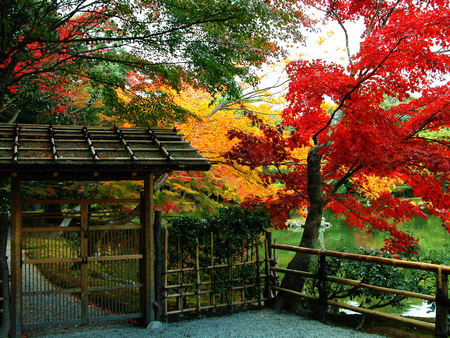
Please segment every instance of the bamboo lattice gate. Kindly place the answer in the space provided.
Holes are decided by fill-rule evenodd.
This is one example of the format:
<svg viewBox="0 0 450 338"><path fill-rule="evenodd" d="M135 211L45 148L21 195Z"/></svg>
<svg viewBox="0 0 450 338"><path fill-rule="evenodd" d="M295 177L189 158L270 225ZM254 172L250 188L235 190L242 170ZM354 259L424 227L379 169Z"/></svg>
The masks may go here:
<svg viewBox="0 0 450 338"><path fill-rule="evenodd" d="M21 214L23 218L21 247L22 257L22 315L24 327L33 327L66 324L86 324L91 321L107 320L142 317L142 275L140 266L143 257L142 226L139 220L110 225L111 221L124 214L123 205L137 205L140 199L126 200L83 200L46 200L24 201L23 205L29 210L33 207L38 211L26 211ZM45 211L58 204L57 211Z"/></svg>

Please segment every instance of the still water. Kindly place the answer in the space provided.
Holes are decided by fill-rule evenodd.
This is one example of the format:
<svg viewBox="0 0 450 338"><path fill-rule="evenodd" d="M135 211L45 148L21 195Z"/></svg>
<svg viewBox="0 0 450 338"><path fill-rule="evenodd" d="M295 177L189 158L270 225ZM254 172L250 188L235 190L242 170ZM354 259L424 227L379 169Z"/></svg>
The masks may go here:
<svg viewBox="0 0 450 338"><path fill-rule="evenodd" d="M357 252L358 248L369 249L381 249L384 243L385 235L381 233L376 233L368 234L356 228L350 228L341 220L335 217L331 214L326 214L326 221L332 225L322 229L317 247L329 250ZM423 253L433 250L443 254L444 258L443 264L448 265L450 261L450 235L442 226L440 219L435 217L430 216L428 219L416 218L410 222L403 224L399 229L419 239L419 244ZM379 309L380 311L411 316L424 317L434 317L434 311L431 311L428 304L418 299L408 298L405 302L406 310L400 310L390 307ZM300 241L302 230L299 229L295 230L283 230L275 231L273 238L280 244L298 245ZM287 252L283 254L279 250L278 257L280 266L286 266L293 255Z"/></svg>

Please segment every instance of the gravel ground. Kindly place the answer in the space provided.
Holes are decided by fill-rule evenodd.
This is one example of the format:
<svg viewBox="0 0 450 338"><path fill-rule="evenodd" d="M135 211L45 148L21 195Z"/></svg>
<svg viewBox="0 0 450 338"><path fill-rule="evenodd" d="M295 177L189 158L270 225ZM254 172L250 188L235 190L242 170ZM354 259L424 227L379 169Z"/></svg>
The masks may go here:
<svg viewBox="0 0 450 338"><path fill-rule="evenodd" d="M48 329L40 331L28 331L26 335L38 337L93 337L104 338L125 337L130 338L147 337L170 338L181 337L204 338L215 337L219 338L226 337L275 337L279 338L286 337L311 338L315 337L326 338L338 337L343 338L373 338L382 336L373 335L323 324L317 321L306 319L302 317L286 313L279 313L272 310L264 310L260 311L248 311L226 316L200 319L173 323L163 324L160 329L150 330L143 328L113 324L67 329L61 328Z"/></svg>

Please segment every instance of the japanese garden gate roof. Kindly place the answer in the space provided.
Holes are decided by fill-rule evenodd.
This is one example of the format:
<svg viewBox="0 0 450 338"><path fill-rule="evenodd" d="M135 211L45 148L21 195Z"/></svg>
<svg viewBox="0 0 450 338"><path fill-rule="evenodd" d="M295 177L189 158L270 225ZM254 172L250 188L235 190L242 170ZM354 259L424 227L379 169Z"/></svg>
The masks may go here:
<svg viewBox="0 0 450 338"><path fill-rule="evenodd" d="M152 172L159 173L174 170L209 170L210 166L209 160L203 157L174 129L124 128L116 126L112 127L99 127L27 124L0 124L0 172L6 172L29 179L78 179L83 180L94 179L140 179L144 174Z"/></svg>

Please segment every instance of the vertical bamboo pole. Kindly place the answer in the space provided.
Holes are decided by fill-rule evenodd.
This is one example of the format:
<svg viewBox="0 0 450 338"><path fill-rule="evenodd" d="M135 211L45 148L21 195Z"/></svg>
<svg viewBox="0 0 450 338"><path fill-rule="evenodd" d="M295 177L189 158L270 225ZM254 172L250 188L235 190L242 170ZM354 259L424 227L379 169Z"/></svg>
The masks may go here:
<svg viewBox="0 0 450 338"><path fill-rule="evenodd" d="M155 320L160 321L162 316L161 312L162 308L162 263L163 265L162 259L163 259L162 255L161 234L161 228L162 218L160 210L155 212L154 230L155 252L155 314Z"/></svg>
<svg viewBox="0 0 450 338"><path fill-rule="evenodd" d="M179 235L177 238L177 245L178 265L177 263L178 269L177 276L177 280L179 287L178 292L180 296L177 297L177 300L178 310L182 311L183 309L183 299L182 295L183 291L182 285L183 287L183 270L182 272L183 264L181 258L182 254L181 247L181 239ZM181 315L182 317L182 313L181 311Z"/></svg>
<svg viewBox="0 0 450 338"><path fill-rule="evenodd" d="M245 271L245 263L247 263L248 262L246 250L246 246L243 240L242 245L242 259L241 263L243 263L243 265L241 267L241 276L245 275L242 272ZM245 303L246 298L245 297L245 289L246 291L245 284L245 279L243 278L241 278L241 286L243 286L242 290L241 291L241 301L243 302L242 307L243 308L245 308L246 304Z"/></svg>
<svg viewBox="0 0 450 338"><path fill-rule="evenodd" d="M228 258L228 280L229 286L228 285L229 300L229 304L228 302L230 312L233 313L233 305L234 301L233 298L233 258L232 253ZM230 248L232 247L231 243L229 244Z"/></svg>
<svg viewBox="0 0 450 338"><path fill-rule="evenodd" d="M167 318L168 306L168 300L167 296L168 294L167 290L168 280L168 276L167 272L168 268L168 232L167 228L163 228L164 240L164 277L163 281L164 301L164 311L163 315L166 319Z"/></svg>
<svg viewBox="0 0 450 338"><path fill-rule="evenodd" d="M81 199L81 219L80 223L81 227L81 256L82 260L81 265L81 324L85 326L88 322L88 265L87 261L88 251L88 240L87 236L88 228L88 204L86 199Z"/></svg>
<svg viewBox="0 0 450 338"><path fill-rule="evenodd" d="M326 270L325 272L326 264L326 256L319 252L318 259L318 281L319 301L318 312L319 316L319 320L323 322L326 321L327 302L326 283Z"/></svg>
<svg viewBox="0 0 450 338"><path fill-rule="evenodd" d="M144 302L144 321L146 326L155 319L155 315L153 306L155 299L155 277L154 264L155 260L153 218L153 194L154 178L153 174L147 174L144 180L144 229L143 233L144 237Z"/></svg>
<svg viewBox="0 0 450 338"><path fill-rule="evenodd" d="M22 337L22 267L21 269L22 253L22 235L21 237L22 229L22 206L20 194L20 180L16 177L11 177L11 223L12 227L11 232L11 333L12 337Z"/></svg>
<svg viewBox="0 0 450 338"><path fill-rule="evenodd" d="M215 276L215 270L214 263L215 265L214 246L214 235L212 231L210 234L210 267L211 265L210 275L212 292L210 294L210 306L213 306L212 311L214 314L216 310L216 302L215 295L216 291Z"/></svg>
<svg viewBox="0 0 450 338"><path fill-rule="evenodd" d="M257 287L258 291L257 296L258 307L261 308L261 291L262 293L261 286L261 270L260 265L259 246L259 240L257 239L255 244L256 264L256 279Z"/></svg>
<svg viewBox="0 0 450 338"><path fill-rule="evenodd" d="M199 241L197 236L196 243L195 262L196 283L196 309L198 313L199 313L201 309L201 305L200 286L200 281L199 252Z"/></svg>
<svg viewBox="0 0 450 338"><path fill-rule="evenodd" d="M139 278L141 282L141 286L139 292L140 307L140 311L143 315L142 322L143 326L145 323L145 306L146 304L144 294L145 296L145 282L146 278L145 269L145 263L144 258L139 260ZM141 229L139 233L139 253L144 254L145 240L144 227L145 229L145 208L144 193L145 192L141 191L140 196L140 219Z"/></svg>
<svg viewBox="0 0 450 338"><path fill-rule="evenodd" d="M449 309L448 298L448 274L443 273L441 268L439 268L437 273L436 286L436 307L435 330L435 336L440 338L441 337L449 337L448 320Z"/></svg>
<svg viewBox="0 0 450 338"><path fill-rule="evenodd" d="M265 305L271 305L272 298L271 295L271 286L270 273L271 275L270 266L270 250L269 246L270 238L270 233L266 231L265 236L265 260L264 258L265 266L265 299L266 297Z"/></svg>
<svg viewBox="0 0 450 338"><path fill-rule="evenodd" d="M278 257L277 253L276 248L272 247L272 244L271 246L272 250L272 254L271 259L272 257L271 266L277 267L278 265ZM279 276L278 271L271 271L272 285L274 286L278 286L279 284ZM273 240L273 243L276 244L276 240Z"/></svg>

